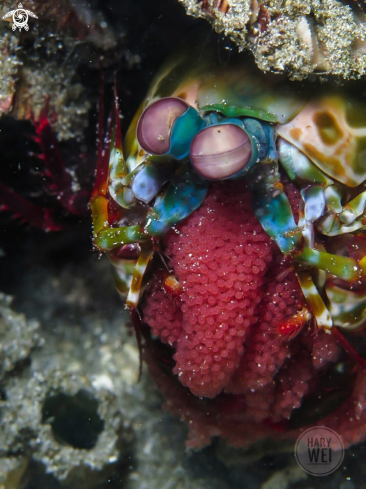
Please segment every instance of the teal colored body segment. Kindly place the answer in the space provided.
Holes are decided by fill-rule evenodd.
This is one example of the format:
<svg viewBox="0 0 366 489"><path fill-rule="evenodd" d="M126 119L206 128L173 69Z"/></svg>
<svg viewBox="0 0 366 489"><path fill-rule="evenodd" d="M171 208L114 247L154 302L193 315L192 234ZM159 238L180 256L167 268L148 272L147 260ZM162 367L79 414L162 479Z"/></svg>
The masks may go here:
<svg viewBox="0 0 366 489"><path fill-rule="evenodd" d="M282 252L287 255L293 251L301 244L302 238L294 219L292 211L287 196L282 192L275 195L266 194L264 191L255 191L253 194L253 210L255 215L268 235L272 237Z"/></svg>
<svg viewBox="0 0 366 489"><path fill-rule="evenodd" d="M162 237L172 227L186 218L201 205L207 193L208 187L208 183L197 177L189 165L182 167L172 179L163 195L158 198L154 206L148 213L143 226L146 232L153 237Z"/></svg>
<svg viewBox="0 0 366 489"><path fill-rule="evenodd" d="M194 137L205 125L205 121L201 118L199 114L193 107L189 107L187 111L179 117L177 118L172 127L169 152L169 155L178 160L182 160L188 157L191 142Z"/></svg>

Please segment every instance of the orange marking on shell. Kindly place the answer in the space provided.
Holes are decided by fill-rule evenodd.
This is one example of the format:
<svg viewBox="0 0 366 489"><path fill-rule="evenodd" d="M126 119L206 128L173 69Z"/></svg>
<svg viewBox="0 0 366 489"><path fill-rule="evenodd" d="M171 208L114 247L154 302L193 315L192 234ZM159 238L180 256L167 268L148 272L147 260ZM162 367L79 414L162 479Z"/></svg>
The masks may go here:
<svg viewBox="0 0 366 489"><path fill-rule="evenodd" d="M175 298L179 298L183 291L183 290L175 276L171 274L172 275L167 275L164 281L164 287L167 292L172 296Z"/></svg>
<svg viewBox="0 0 366 489"><path fill-rule="evenodd" d="M349 99L343 95L332 95L321 97L310 102L302 109L296 117L286 124L277 126L277 134L302 151L315 165L327 175L349 187L356 187L365 181L366 175L363 152L366 147L366 128L365 121L366 107L360 100L360 113L364 115L361 124L359 115L354 127L352 127L347 119L350 111L349 105L352 97ZM297 131L299 128L302 132Z"/></svg>
<svg viewBox="0 0 366 489"><path fill-rule="evenodd" d="M283 192L283 184L281 182L276 182L278 183L274 184L275 185L273 186L281 192Z"/></svg>
<svg viewBox="0 0 366 489"><path fill-rule="evenodd" d="M323 143L327 145L333 145L337 143L344 135L342 129L338 124L336 119L332 113L328 111L315 112L313 119L318 129L319 135Z"/></svg>
<svg viewBox="0 0 366 489"><path fill-rule="evenodd" d="M173 301L180 301L180 297L183 292L183 288L182 288L174 274L169 274L165 271L161 269L157 271L157 275L160 279L162 284L163 289L166 293Z"/></svg>
<svg viewBox="0 0 366 489"><path fill-rule="evenodd" d="M302 307L304 308L283 322L279 324L278 329L279 335L285 339L290 340L296 337L300 332L303 328L306 323L310 320L312 316L306 307Z"/></svg>
<svg viewBox="0 0 366 489"><path fill-rule="evenodd" d="M177 96L177 98L182 98L180 99L186 100L187 96L187 93L183 91L184 92L180 92Z"/></svg>
<svg viewBox="0 0 366 489"><path fill-rule="evenodd" d="M345 164L337 158L325 155L318 150L315 146L309 143L305 143L304 146L305 151L310 157L315 159L321 163L324 167L328 167L330 171L326 172L331 175L337 175L338 179L342 181L340 177L346 178L347 176L346 172L343 166Z"/></svg>
<svg viewBox="0 0 366 489"><path fill-rule="evenodd" d="M290 130L290 134L295 140L299 140L301 136L302 132L303 131L299 128L294 128Z"/></svg>
<svg viewBox="0 0 366 489"><path fill-rule="evenodd" d="M226 14L228 12L229 8L228 1L226 0L221 0L219 3L218 7L220 12L224 14Z"/></svg>

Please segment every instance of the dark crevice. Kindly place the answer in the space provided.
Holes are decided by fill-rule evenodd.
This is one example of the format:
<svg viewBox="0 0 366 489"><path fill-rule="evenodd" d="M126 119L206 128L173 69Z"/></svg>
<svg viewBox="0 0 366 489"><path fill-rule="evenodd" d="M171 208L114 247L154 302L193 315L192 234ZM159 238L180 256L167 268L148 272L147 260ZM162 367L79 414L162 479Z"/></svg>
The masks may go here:
<svg viewBox="0 0 366 489"><path fill-rule="evenodd" d="M52 430L56 440L62 444L68 444L75 448L84 449L91 449L96 445L99 435L104 429L104 420L101 419L97 411L98 406L98 402L87 390L79 390L73 397L63 393L50 396L45 400L42 411L42 422L51 424Z"/></svg>

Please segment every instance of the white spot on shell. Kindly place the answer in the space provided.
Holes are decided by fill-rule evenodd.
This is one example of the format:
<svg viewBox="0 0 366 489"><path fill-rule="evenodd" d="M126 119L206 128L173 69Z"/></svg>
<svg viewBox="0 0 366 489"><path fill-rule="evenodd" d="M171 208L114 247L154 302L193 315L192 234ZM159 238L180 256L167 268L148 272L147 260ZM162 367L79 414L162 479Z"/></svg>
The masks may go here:
<svg viewBox="0 0 366 489"><path fill-rule="evenodd" d="M304 43L307 47L310 52L313 52L313 45L312 34L309 23L308 22L305 17L301 17L296 27L296 32L298 36Z"/></svg>

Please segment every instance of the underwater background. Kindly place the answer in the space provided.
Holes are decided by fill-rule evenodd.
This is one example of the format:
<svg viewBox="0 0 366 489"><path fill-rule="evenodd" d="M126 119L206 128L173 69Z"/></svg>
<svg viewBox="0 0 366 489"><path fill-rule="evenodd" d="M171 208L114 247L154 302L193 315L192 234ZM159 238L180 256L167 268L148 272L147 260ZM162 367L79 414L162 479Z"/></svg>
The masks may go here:
<svg viewBox="0 0 366 489"><path fill-rule="evenodd" d="M225 440L215 437L210 445L198 450L186 448L187 425L164 407L165 397L152 381L145 363L139 380L139 352L130 318L114 287L108 259L93 250L90 214L85 205L70 213L60 203L40 156L34 120L40 120L43 107L48 103L48 118L57 138L60 154L75 182L75 192L91 192L96 161L100 57L103 56L105 122L113 99L113 84L116 71L121 114L122 134L126 131L154 76L164 61L184 39L196 36L215 44L224 66L239 47L251 50L262 70L278 69L282 62L291 78L313 77L314 66L308 61L306 49L300 54L290 44L295 32L307 39L309 33L299 19L313 15L308 2L271 3L267 9L284 8L285 41L272 52L267 49L277 34L261 46L241 36L251 2L232 2L231 23L223 25L218 11L225 14L226 2L200 2L165 0L54 1L28 0L23 6L38 15L38 20L29 16L29 31L13 32L10 24L2 20L0 28L0 171L0 193L9 187L38 207L50 210L57 223L57 232L47 225L31 226L21 212L12 212L6 202L0 220L0 489L83 488L87 489L122 488L130 489L231 488L296 489L318 487L349 489L366 487L365 447L362 443L348 448L341 466L332 475L313 478L300 468L294 457L294 441L260 440L246 450L229 446ZM326 12L332 11L332 30L337 19L342 19L342 29L337 29L343 44L333 38L333 49L341 54L331 63L324 62L324 74L358 77L363 75L362 42L362 5L350 1L355 17L350 17L349 5L338 2L319 2ZM330 26L323 11L312 23L322 22L324 39ZM1 3L2 16L17 5L7 0ZM358 337L360 348L366 351L364 338ZM207 18L220 33L213 32ZM260 18L262 25L271 11Z"/></svg>

